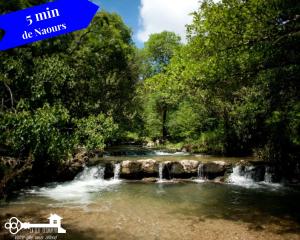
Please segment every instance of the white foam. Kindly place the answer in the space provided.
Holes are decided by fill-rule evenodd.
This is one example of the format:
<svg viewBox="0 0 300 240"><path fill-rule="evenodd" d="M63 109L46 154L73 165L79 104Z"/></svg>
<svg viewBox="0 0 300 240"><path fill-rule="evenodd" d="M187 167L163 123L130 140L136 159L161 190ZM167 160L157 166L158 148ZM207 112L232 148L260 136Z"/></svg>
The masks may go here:
<svg viewBox="0 0 300 240"><path fill-rule="evenodd" d="M265 180L261 182L256 182L250 177L252 176L246 173L242 173L242 167L240 166L236 166L233 168L233 172L230 175L228 179L228 183L248 188L255 188L266 187L276 189L283 187L283 185L278 183L272 183L268 177L266 182L266 177L265 176ZM246 166L246 168L248 171L255 167L252 166Z"/></svg>
<svg viewBox="0 0 300 240"><path fill-rule="evenodd" d="M91 198L91 193L100 193L111 188L115 185L121 182L120 180L104 180L104 168L98 167L94 167L90 168L87 168L81 173L72 181L60 184L56 184L50 187L44 187L30 191L30 193L35 195L47 197L59 201L67 201L85 203L90 202Z"/></svg>
<svg viewBox="0 0 300 240"><path fill-rule="evenodd" d="M163 163L159 163L159 182L162 182L163 180L163 174L164 164Z"/></svg>
<svg viewBox="0 0 300 240"><path fill-rule="evenodd" d="M116 163L114 166L114 178L112 179L116 180L119 180L120 178L121 164L120 163Z"/></svg>
<svg viewBox="0 0 300 240"><path fill-rule="evenodd" d="M178 152L172 153L160 151L154 151L154 154L158 156L174 156L185 155L183 156L189 155L189 153L183 152Z"/></svg>

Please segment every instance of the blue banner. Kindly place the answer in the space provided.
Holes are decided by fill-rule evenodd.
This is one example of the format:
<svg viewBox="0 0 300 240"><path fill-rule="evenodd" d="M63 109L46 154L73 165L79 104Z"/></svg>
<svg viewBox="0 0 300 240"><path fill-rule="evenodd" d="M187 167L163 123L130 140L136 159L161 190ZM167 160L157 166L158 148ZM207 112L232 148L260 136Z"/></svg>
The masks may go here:
<svg viewBox="0 0 300 240"><path fill-rule="evenodd" d="M0 42L0 50L5 50L45 39L51 38L57 36L79 30L86 28L89 25L99 8L96 4L92 3L87 0L74 0L70 1L66 0L60 0L29 8L15 12L0 16L0 29L3 29L5 32L4 36Z"/></svg>

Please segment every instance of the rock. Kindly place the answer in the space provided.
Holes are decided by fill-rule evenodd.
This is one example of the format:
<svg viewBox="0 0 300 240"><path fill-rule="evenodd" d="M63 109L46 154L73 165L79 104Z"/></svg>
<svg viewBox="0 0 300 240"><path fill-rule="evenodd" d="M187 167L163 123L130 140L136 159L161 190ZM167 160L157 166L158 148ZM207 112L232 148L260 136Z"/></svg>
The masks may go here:
<svg viewBox="0 0 300 240"><path fill-rule="evenodd" d="M181 166L182 165L185 172L186 173L193 174L197 174L198 170L198 167L200 163L199 161L191 160L183 160L181 161L180 162Z"/></svg>
<svg viewBox="0 0 300 240"><path fill-rule="evenodd" d="M209 179L214 179L221 176L224 176L225 173L229 165L229 164L226 163L222 161L216 161L212 162L204 163L203 170L204 175Z"/></svg>
<svg viewBox="0 0 300 240"><path fill-rule="evenodd" d="M144 160L140 160L136 161L132 160L123 161L121 164L121 170L120 177L126 179L132 179L139 180L143 178L156 177L158 176L158 164L155 160L151 159L142 159Z"/></svg>
<svg viewBox="0 0 300 240"><path fill-rule="evenodd" d="M215 177L214 182L219 183L225 183L226 179L224 176L221 176L216 178Z"/></svg>
<svg viewBox="0 0 300 240"><path fill-rule="evenodd" d="M138 160L139 163L141 163L141 169L143 173L144 176L149 176L156 177L158 174L158 166L159 166L157 162L155 160L151 159L147 159L145 160Z"/></svg>
<svg viewBox="0 0 300 240"><path fill-rule="evenodd" d="M143 178L142 181L146 183L153 183L157 182L157 178L151 177L153 178Z"/></svg>
<svg viewBox="0 0 300 240"><path fill-rule="evenodd" d="M188 149L185 147L184 146L181 150L181 152L185 153L188 152Z"/></svg>
<svg viewBox="0 0 300 240"><path fill-rule="evenodd" d="M142 163L139 161L134 161L126 160L128 161L123 161L121 164L121 168L120 177L126 179L130 179L139 180L143 178L144 177L142 174Z"/></svg>
<svg viewBox="0 0 300 240"><path fill-rule="evenodd" d="M246 176L246 177L254 180L255 181L260 182L258 181L263 181L265 176L265 166L263 165L255 165L257 166L249 165L240 165L241 167L241 175Z"/></svg>
<svg viewBox="0 0 300 240"><path fill-rule="evenodd" d="M198 161L188 160L183 160L179 162L169 162L166 164L169 174L168 178L165 176L166 174L164 173L164 176L168 179L177 178L183 178L183 179L195 177L197 176L197 170L199 163Z"/></svg>
<svg viewBox="0 0 300 240"><path fill-rule="evenodd" d="M74 166L78 165L78 164L83 166L87 164L88 163L90 158L90 154L87 151L83 150L84 151L81 151L75 154L75 155L70 161L69 159L69 164L70 166Z"/></svg>
<svg viewBox="0 0 300 240"><path fill-rule="evenodd" d="M77 174L83 171L84 167L89 164L91 158L94 157L94 154L89 152L84 148L81 148L77 149L75 154L72 159L69 159L64 165L60 166L56 173L56 175L52 175L54 179L52 180L55 181L66 181L73 180Z"/></svg>
<svg viewBox="0 0 300 240"><path fill-rule="evenodd" d="M114 166L115 164L116 163L112 162L106 161L108 162L104 162L103 164L105 167L104 175L104 179L109 179L114 177L114 170L115 166Z"/></svg>
<svg viewBox="0 0 300 240"><path fill-rule="evenodd" d="M164 166L163 171L163 175L165 179L181 178L184 179L195 177L197 177L198 173L198 167L200 163L199 161L191 160L183 160L179 162L175 161L169 161L163 162Z"/></svg>
<svg viewBox="0 0 300 240"><path fill-rule="evenodd" d="M183 177L183 176L185 173L183 166L178 162L171 162L170 166L169 170L170 168L170 174L171 178L179 178Z"/></svg>
<svg viewBox="0 0 300 240"><path fill-rule="evenodd" d="M147 142L146 146L147 148L151 148L155 147L155 143L152 141L148 141L150 142Z"/></svg>

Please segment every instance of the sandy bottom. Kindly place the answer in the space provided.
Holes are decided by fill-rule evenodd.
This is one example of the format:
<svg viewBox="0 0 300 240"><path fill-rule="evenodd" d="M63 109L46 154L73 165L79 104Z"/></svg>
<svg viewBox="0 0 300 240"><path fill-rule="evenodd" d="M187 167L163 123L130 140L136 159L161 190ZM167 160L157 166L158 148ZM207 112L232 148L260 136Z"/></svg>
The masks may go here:
<svg viewBox="0 0 300 240"><path fill-rule="evenodd" d="M132 209L123 209L120 203L121 210L115 204L113 209L108 204L99 208L97 205L80 208L54 208L45 210L37 206L33 209L29 209L25 207L21 209L11 208L7 208L1 212L0 218L2 229L1 227L0 239L18 239L7 233L3 227L8 218L16 215L22 222L26 221L31 222L46 223L50 213L55 213L64 217L62 226L67 230L67 234L58 234L56 239L68 239L72 240L91 239L113 239L134 240L138 239L153 240L163 239L168 240L196 239L207 240L277 240L285 239L288 240L300 240L300 229L295 222L273 218L271 223L265 224L246 223L242 221L233 221L222 219L212 219L180 214L169 213L165 211L161 213L156 212L155 206L146 208L140 205L132 206ZM30 237L28 230L21 230L17 235ZM42 234L37 235L45 237L48 235ZM56 234L47 234L52 236L56 236Z"/></svg>

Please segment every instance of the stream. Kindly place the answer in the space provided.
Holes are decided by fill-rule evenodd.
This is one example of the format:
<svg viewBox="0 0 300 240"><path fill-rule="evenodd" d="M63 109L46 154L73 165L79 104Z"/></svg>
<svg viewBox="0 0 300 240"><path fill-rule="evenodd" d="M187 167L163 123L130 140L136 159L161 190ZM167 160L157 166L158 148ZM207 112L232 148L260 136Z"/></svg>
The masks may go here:
<svg viewBox="0 0 300 240"><path fill-rule="evenodd" d="M34 187L22 190L20 194L6 202L0 204L0 216L1 226L0 239L17 239L16 236L26 236L30 235L27 229L22 230L15 236L11 235L3 226L11 216L15 216L23 222L46 222L51 213L55 213L62 217L62 225L67 232L66 234L37 234L40 236L57 237L57 239L73 239L77 240L92 239L154 239L209 239L290 239L300 239L300 188L269 182L270 176L266 175L264 182L256 182L246 175L242 175L238 167L234 168L226 184L207 181L202 177L201 164L198 169L198 179L188 182L182 182L164 181L162 170L159 171L157 183L147 183L139 181L128 181L120 179L120 164L115 163L113 179L104 180L104 166L86 167L73 181L62 183L52 183L42 187ZM191 155L184 153L169 153L160 151L144 154L126 154L122 156L105 156L106 159L110 158L119 160L148 157L163 161L173 159L200 159L204 161L220 160L235 162L241 158L222 158L199 155Z"/></svg>

